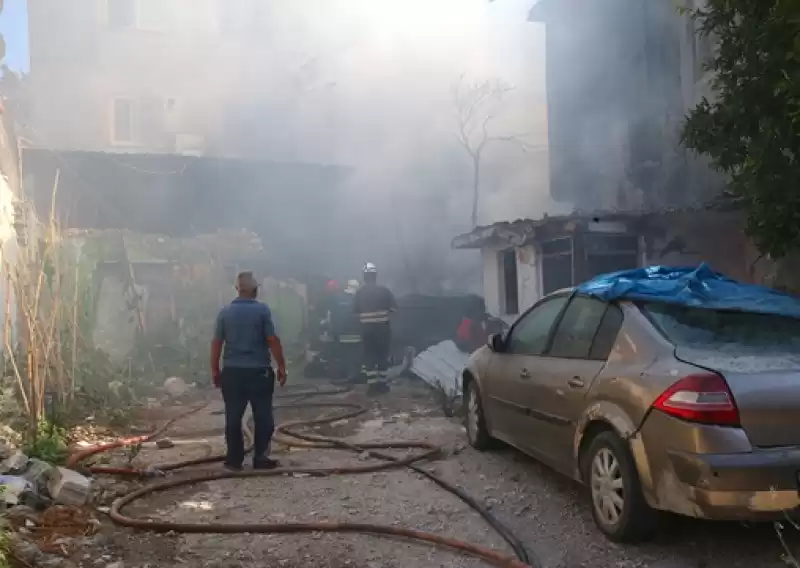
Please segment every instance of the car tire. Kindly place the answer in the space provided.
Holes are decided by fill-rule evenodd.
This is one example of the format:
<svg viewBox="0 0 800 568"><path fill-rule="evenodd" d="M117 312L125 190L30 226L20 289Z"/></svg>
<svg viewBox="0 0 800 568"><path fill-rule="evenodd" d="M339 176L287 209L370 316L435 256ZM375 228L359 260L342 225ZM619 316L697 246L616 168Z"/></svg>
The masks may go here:
<svg viewBox="0 0 800 568"><path fill-rule="evenodd" d="M469 443L474 449L483 450L489 449L492 445L493 439L487 429L481 394L477 383L474 379L466 382L465 395L465 426Z"/></svg>
<svg viewBox="0 0 800 568"><path fill-rule="evenodd" d="M595 436L588 446L581 459L583 478L588 488L592 513L596 525L611 541L623 543L638 542L651 538L658 529L658 513L647 504L642 491L639 477L631 452L627 445L614 431L604 431Z"/></svg>

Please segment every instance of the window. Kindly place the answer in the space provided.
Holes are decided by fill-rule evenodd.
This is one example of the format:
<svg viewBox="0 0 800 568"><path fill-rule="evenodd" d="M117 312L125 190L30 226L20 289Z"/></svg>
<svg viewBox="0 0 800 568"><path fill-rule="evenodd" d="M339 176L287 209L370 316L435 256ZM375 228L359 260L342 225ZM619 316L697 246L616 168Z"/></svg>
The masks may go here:
<svg viewBox="0 0 800 568"><path fill-rule="evenodd" d="M584 246L586 257L586 278L592 278L598 275L637 267L639 258L638 253L638 237L626 235L600 234L588 234L585 240Z"/></svg>
<svg viewBox="0 0 800 568"><path fill-rule="evenodd" d="M107 16L109 26L116 29L124 29L136 27L137 21L136 4L136 0L107 0Z"/></svg>
<svg viewBox="0 0 800 568"><path fill-rule="evenodd" d="M592 298L581 296L575 296L567 308L556 332L549 355L555 357L588 359L595 335L606 311L607 306L605 302Z"/></svg>
<svg viewBox="0 0 800 568"><path fill-rule="evenodd" d="M593 360L600 360L605 361L608 357L615 343L623 322L624 317L622 311L618 306L611 304L606 311L595 336L589 356Z"/></svg>
<svg viewBox="0 0 800 568"><path fill-rule="evenodd" d="M572 251L573 245L571 236L543 242L541 246L542 260L542 281L544 295L573 285L573 256Z"/></svg>
<svg viewBox="0 0 800 568"><path fill-rule="evenodd" d="M147 30L158 30L169 29L171 26L171 19L173 7L172 0L136 0L138 9L137 16L137 28Z"/></svg>
<svg viewBox="0 0 800 568"><path fill-rule="evenodd" d="M541 355L546 347L552 326L568 299L565 295L545 300L536 306L519 320L514 326L511 331L508 343L508 352L513 354L534 355Z"/></svg>
<svg viewBox="0 0 800 568"><path fill-rule="evenodd" d="M265 25L268 18L267 12L268 8L264 0L218 0L217 8L220 32L225 35L240 36L251 34L256 35L264 31Z"/></svg>
<svg viewBox="0 0 800 568"><path fill-rule="evenodd" d="M135 115L135 104L133 100L124 98L118 98L113 101L112 141L119 143L133 142L135 137L135 129L134 125Z"/></svg>
<svg viewBox="0 0 800 568"><path fill-rule="evenodd" d="M723 355L730 354L741 355L800 354L800 319L776 315L737 311L730 311L656 303L641 303L640 308L668 340L677 346L688 346L699 349L713 350Z"/></svg>
<svg viewBox="0 0 800 568"><path fill-rule="evenodd" d="M173 20L175 7L172 0L107 0L107 15L109 27L116 29L134 29L155 30L168 29L171 25Z"/></svg>
<svg viewBox="0 0 800 568"><path fill-rule="evenodd" d="M518 283L517 262L515 249L510 250L500 253L501 258L503 293L503 306L505 314L519 314Z"/></svg>

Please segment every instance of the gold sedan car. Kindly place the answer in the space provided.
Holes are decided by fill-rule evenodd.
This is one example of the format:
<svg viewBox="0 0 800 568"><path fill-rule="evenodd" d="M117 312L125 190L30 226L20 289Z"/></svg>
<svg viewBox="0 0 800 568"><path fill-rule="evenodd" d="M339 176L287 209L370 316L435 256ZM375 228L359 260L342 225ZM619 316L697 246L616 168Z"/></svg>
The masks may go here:
<svg viewBox="0 0 800 568"><path fill-rule="evenodd" d="M672 304L623 301L608 302L567 290L550 294L521 316L505 334L492 336L488 345L473 353L463 374L467 434L472 447L486 449L498 438L586 485L596 525L613 541L633 541L650 537L657 527L658 510L700 518L735 520L768 520L782 517L800 504L800 319L750 312L687 307Z"/></svg>

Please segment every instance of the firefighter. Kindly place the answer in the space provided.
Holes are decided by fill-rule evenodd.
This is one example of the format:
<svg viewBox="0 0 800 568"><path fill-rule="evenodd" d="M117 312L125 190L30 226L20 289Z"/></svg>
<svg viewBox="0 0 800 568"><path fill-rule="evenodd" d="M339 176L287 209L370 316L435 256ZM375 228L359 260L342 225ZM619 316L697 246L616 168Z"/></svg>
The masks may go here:
<svg viewBox="0 0 800 568"><path fill-rule="evenodd" d="M364 354L364 363L362 369L367 376L372 392L385 392L389 389L380 379L388 367L391 338L390 315L397 307L395 299L389 289L377 283L377 268L373 263L368 262L364 265L363 274L364 285L356 292L353 305L353 311L359 316Z"/></svg>
<svg viewBox="0 0 800 568"><path fill-rule="evenodd" d="M349 280L335 311L331 315L331 327L334 331L337 343L337 378L342 376L354 383L363 382L365 378L361 370L363 347L362 342L361 327L359 315L355 313L353 307L355 295L359 288L359 282L355 280Z"/></svg>

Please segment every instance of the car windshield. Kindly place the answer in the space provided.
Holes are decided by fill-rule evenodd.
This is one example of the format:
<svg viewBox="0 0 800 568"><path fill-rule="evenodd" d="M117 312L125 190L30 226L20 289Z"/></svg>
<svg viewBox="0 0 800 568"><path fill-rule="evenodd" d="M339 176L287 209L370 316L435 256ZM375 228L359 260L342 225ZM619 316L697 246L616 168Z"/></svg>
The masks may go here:
<svg viewBox="0 0 800 568"><path fill-rule="evenodd" d="M776 353L800 355L800 319L776 315L747 312L698 308L658 303L640 303L639 307L671 342L678 346L729 352L733 354L755 354Z"/></svg>

